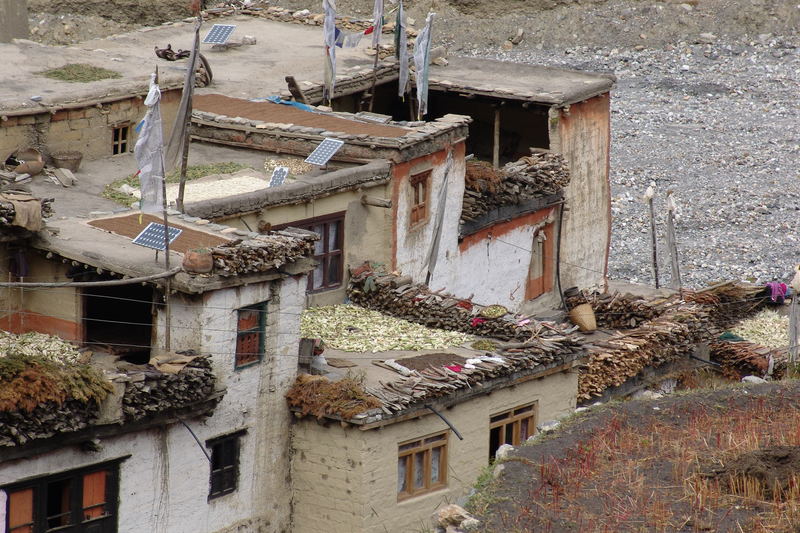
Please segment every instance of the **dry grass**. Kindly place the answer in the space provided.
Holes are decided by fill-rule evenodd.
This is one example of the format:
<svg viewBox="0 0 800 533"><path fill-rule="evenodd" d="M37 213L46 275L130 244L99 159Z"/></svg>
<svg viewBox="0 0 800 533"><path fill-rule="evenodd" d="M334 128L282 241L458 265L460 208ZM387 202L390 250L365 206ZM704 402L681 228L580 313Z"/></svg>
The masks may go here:
<svg viewBox="0 0 800 533"><path fill-rule="evenodd" d="M75 63L65 65L61 67L52 69L38 73L42 76L63 81L75 83L83 83L107 79L122 78L120 73L100 67L96 67L88 64Z"/></svg>
<svg viewBox="0 0 800 533"><path fill-rule="evenodd" d="M531 463L528 468L531 478L523 497L517 500L513 510L501 509L498 514L504 530L524 530L548 532L584 532L739 531L751 533L800 530L800 472L770 484L758 478L738 472L734 475L719 474L728 465L749 452L777 446L800 447L800 408L795 401L771 401L760 397L743 406L740 401L717 405L699 405L653 412L655 416L631 420L614 416L594 432L557 457Z"/></svg>
<svg viewBox="0 0 800 533"><path fill-rule="evenodd" d="M290 406L299 410L303 416L313 415L319 418L329 415L340 416L343 420L348 420L361 413L380 406L380 402L374 397L365 392L363 385L363 378L349 375L343 379L336 381L332 381L325 377L301 374L286 395L287 400Z"/></svg>

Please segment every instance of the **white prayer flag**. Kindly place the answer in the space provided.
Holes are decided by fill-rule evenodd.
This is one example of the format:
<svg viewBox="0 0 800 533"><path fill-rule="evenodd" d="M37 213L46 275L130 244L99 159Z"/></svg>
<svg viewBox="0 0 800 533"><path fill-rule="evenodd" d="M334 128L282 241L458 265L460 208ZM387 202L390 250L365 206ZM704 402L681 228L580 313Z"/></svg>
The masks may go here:
<svg viewBox="0 0 800 533"><path fill-rule="evenodd" d="M335 0L323 0L324 22L323 27L326 59L325 64L325 88L323 98L329 102L333 97L335 85L336 71L336 60L335 56L336 42L336 28L335 24L336 12Z"/></svg>
<svg viewBox="0 0 800 533"><path fill-rule="evenodd" d="M434 13L429 13L427 17L425 26L419 33L415 42L414 55L414 59L416 74L416 82L418 105L418 120L422 120L423 116L427 114L428 108L428 85L429 63L431 38L432 24Z"/></svg>
<svg viewBox="0 0 800 533"><path fill-rule="evenodd" d="M381 35L383 24L384 4L384 0L375 0L373 15L373 33L372 46L376 48L378 47Z"/></svg>
<svg viewBox="0 0 800 533"><path fill-rule="evenodd" d="M398 95L402 98L404 97L408 83L409 75L409 60L407 46L407 37L404 16L403 1L399 0L399 4L396 22L395 39L396 55L399 65Z"/></svg>
<svg viewBox="0 0 800 533"><path fill-rule="evenodd" d="M141 195L140 208L142 212L151 213L162 212L164 205L163 189L164 173L163 140L162 122L160 110L160 90L155 81L155 74L152 74L148 95L143 103L149 108L143 120L143 124L134 148L134 154L138 165Z"/></svg>

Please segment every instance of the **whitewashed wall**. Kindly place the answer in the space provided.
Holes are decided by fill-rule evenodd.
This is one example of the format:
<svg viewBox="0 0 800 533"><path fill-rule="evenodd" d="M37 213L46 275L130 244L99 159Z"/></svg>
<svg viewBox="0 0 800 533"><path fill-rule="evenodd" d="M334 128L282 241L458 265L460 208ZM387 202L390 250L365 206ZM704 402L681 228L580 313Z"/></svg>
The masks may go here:
<svg viewBox="0 0 800 533"><path fill-rule="evenodd" d="M203 353L211 353L219 384L228 390L211 418L186 420L201 442L240 429L248 430L241 440L238 489L233 493L208 501L210 465L188 431L179 424L102 440L102 451L88 453L69 447L34 458L0 464L0 486L21 479L74 469L129 455L120 468L118 527L119 533L192 533L246 531L251 532L289 531L291 492L285 487L289 471L289 415L283 396L296 375L299 326L306 280L302 277L217 291L191 301L175 294L172 299L172 349L193 348ZM260 363L234 371L236 324L235 309L270 299L267 324L266 355ZM157 319L161 329L164 320L163 313Z"/></svg>

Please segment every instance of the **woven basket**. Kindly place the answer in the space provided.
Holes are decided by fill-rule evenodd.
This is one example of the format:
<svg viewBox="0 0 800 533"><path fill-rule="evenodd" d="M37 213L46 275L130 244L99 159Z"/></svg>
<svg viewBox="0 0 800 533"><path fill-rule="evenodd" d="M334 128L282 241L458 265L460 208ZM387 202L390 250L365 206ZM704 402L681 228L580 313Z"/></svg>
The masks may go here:
<svg viewBox="0 0 800 533"><path fill-rule="evenodd" d="M62 151L53 153L52 152L51 156L56 167L61 168L65 168L73 172L77 171L81 163L83 155L80 151Z"/></svg>
<svg viewBox="0 0 800 533"><path fill-rule="evenodd" d="M582 332L589 332L594 331L597 329L595 315L591 305L586 302L575 307L570 311L569 315L572 322L577 325Z"/></svg>

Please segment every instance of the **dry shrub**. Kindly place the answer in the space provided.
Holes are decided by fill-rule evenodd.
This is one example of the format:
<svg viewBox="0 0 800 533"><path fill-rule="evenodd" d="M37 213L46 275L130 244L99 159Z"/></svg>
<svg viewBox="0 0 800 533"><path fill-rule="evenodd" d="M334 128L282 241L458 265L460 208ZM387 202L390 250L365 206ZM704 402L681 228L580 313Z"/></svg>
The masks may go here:
<svg viewBox="0 0 800 533"><path fill-rule="evenodd" d="M496 192L498 186L505 178L503 171L494 168L491 163L480 161L469 161L466 163L465 184L466 188L474 191L481 192L488 191L492 193Z"/></svg>
<svg viewBox="0 0 800 533"><path fill-rule="evenodd" d="M100 403L112 389L97 370L87 365L64 365L38 357L16 353L12 353L0 358L0 412L11 412L20 410L30 412L39 405L46 402L52 402L59 405L70 399L86 403Z"/></svg>
<svg viewBox="0 0 800 533"><path fill-rule="evenodd" d="M349 375L339 381L332 381L325 377L302 374L297 377L295 383L286 395L290 407L298 409L305 416L310 414L320 418L329 415L334 415L346 420L350 419L359 414L374 408L380 407L381 403L377 399L366 392L363 387L363 378Z"/></svg>

